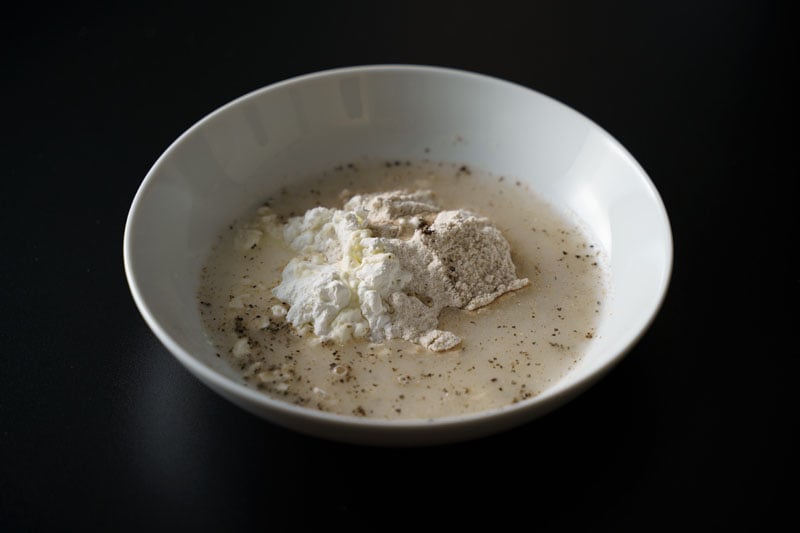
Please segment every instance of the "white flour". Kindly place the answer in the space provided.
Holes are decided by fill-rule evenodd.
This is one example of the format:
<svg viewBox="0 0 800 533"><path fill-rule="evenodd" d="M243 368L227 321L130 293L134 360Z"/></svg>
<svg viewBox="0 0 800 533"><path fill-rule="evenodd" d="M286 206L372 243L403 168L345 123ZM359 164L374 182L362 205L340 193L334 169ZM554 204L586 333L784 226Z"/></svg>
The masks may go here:
<svg viewBox="0 0 800 533"><path fill-rule="evenodd" d="M286 319L302 334L312 331L321 340L346 341L351 338L368 337L373 343L398 338L420 344L433 352L447 350L459 345L461 338L451 332L438 329L438 316L445 307L472 310L487 305L506 292L524 287L529 280L517 278L508 243L497 228L487 219L463 210L443 211L436 205L431 190L413 191L394 191L355 196L340 209L317 207L289 220L282 230L285 242L296 254L283 271L282 280L272 293L290 306ZM252 242L253 229L244 229L241 238L246 246Z"/></svg>

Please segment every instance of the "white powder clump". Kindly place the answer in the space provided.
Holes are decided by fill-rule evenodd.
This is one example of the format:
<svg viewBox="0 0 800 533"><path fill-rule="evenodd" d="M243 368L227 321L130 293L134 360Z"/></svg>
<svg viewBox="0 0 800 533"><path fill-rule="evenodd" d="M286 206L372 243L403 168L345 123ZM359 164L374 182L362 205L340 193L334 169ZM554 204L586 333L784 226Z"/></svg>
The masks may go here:
<svg viewBox="0 0 800 533"><path fill-rule="evenodd" d="M272 292L289 306L286 318L301 335L312 331L320 340L346 341L351 338L369 338L373 343L401 337L433 351L444 351L457 346L462 340L454 333L437 329L439 313L446 307L474 310L490 303L502 294L529 285L529 280L517 278L508 243L497 228L487 219L463 210L443 211L436 205L431 190L397 191L353 196L341 210L318 207L288 221L283 228L283 238L296 255L284 269L281 282Z"/></svg>

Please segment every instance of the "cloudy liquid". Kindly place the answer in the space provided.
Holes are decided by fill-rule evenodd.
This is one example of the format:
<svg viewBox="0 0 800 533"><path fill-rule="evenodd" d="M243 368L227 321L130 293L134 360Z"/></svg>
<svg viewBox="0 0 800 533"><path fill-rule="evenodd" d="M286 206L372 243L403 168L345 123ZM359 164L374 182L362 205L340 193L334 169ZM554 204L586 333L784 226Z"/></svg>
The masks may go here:
<svg viewBox="0 0 800 533"><path fill-rule="evenodd" d="M285 219L318 205L341 208L343 189L353 194L404 189L432 189L441 209L465 209L490 218L508 240L518 277L530 279L530 286L505 294L487 306L474 311L447 309L440 315L438 327L462 337L462 344L447 352L435 353L401 339L376 344L363 339L340 344L317 341L312 333L300 338L289 324L270 312L279 302L270 291L280 283L282 270L294 254L279 240L265 235L259 247L244 252L235 243L239 225L257 215L248 212L224 231L204 267L198 297L204 323L216 353L240 371L244 382L272 397L298 405L341 414L389 419L442 417L492 409L534 397L558 381L576 365L594 337L606 290L607 270L602 250L579 225L512 178L483 173L457 164L394 162L345 164L281 190L263 201ZM233 349L245 337L249 354Z"/></svg>

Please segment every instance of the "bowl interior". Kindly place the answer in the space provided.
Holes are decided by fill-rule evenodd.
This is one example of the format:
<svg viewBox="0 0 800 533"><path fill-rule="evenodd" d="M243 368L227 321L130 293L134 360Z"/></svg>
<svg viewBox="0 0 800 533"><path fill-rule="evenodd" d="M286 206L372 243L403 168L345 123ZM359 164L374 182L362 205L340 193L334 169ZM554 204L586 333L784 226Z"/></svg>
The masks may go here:
<svg viewBox="0 0 800 533"><path fill-rule="evenodd" d="M515 177L558 206L576 214L605 249L611 264L611 294L597 338L579 366L554 388L563 390L609 367L638 339L657 311L669 281L672 257L671 235L665 209L653 185L636 161L608 134L585 117L550 98L520 86L479 75L443 69L415 67L366 67L325 72L294 79L251 93L214 112L181 136L154 165L137 195L128 220L125 247L126 268L135 300L160 339L186 364L186 357L240 384L240 378L218 358L206 340L196 303L196 290L202 264L222 228L289 180L363 157L440 160L466 163L499 174Z"/></svg>

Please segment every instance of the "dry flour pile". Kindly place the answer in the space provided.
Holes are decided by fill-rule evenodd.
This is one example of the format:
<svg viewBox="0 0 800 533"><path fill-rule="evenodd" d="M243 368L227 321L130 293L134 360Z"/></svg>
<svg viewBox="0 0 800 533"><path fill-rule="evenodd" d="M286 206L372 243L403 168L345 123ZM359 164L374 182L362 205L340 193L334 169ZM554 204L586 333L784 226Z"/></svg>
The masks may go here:
<svg viewBox="0 0 800 533"><path fill-rule="evenodd" d="M528 279L517 279L508 242L488 219L463 210L443 211L436 205L431 190L397 191L353 196L341 210L318 207L290 220L281 228L274 228L296 254L283 271L281 283L273 290L274 295L290 306L286 318L301 335L312 332L322 340L344 341L350 338L368 338L374 342L398 338L417 343L433 351L447 350L458 345L462 340L452 332L437 330L439 313L446 307L472 310L489 304L502 294L529 285Z"/></svg>

